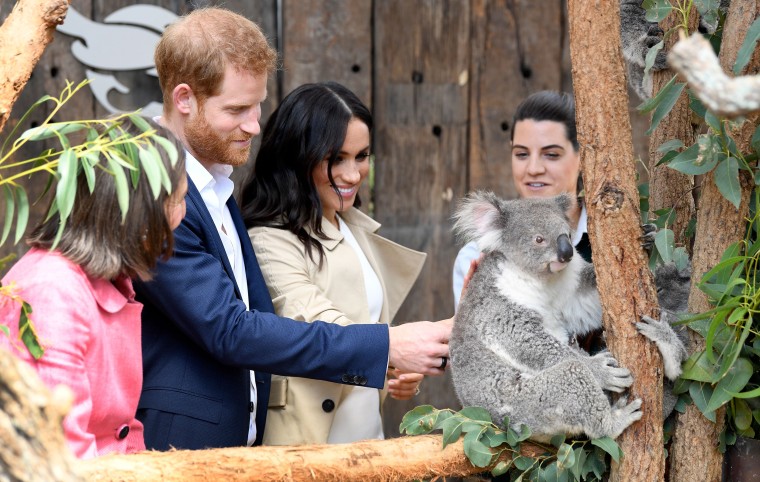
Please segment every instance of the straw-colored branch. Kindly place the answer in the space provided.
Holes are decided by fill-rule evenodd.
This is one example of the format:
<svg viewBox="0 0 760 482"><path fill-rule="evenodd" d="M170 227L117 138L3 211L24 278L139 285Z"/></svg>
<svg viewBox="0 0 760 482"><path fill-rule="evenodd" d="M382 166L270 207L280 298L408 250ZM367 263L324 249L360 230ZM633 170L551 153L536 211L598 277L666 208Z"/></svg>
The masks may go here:
<svg viewBox="0 0 760 482"><path fill-rule="evenodd" d="M743 76L732 78L725 74L709 42L701 34L695 34L689 37L680 39L671 50L668 56L668 61L671 67L683 76L697 96L711 112L719 116L732 118L760 111L760 77L756 75Z"/></svg>

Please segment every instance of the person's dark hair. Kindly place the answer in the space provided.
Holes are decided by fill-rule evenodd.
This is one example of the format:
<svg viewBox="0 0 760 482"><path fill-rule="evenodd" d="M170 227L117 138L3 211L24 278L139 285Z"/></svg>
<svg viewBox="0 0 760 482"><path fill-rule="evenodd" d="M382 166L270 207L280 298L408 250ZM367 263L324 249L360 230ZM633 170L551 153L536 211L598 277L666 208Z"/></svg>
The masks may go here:
<svg viewBox="0 0 760 482"><path fill-rule="evenodd" d="M579 149L577 135L574 97L571 93L546 90L533 93L524 99L518 106L514 114L510 140L514 141L514 126L520 121L525 120L558 122L564 125L567 138L572 144L575 151ZM581 176L579 174L577 193L581 193L583 188Z"/></svg>
<svg viewBox="0 0 760 482"><path fill-rule="evenodd" d="M514 138L514 125L521 120L548 121L552 121L561 123L565 126L567 138L571 141L576 152L579 147L577 136L575 113L575 104L573 96L569 93L545 90L534 93L525 98L518 106L513 117L513 127L511 137L512 141Z"/></svg>
<svg viewBox="0 0 760 482"><path fill-rule="evenodd" d="M86 274L94 278L113 279L123 275L148 279L159 257L168 257L173 252L173 238L167 215L167 201L172 197L162 188L157 200L154 197L144 169L140 169L140 177L135 188L129 180L129 200L128 211L123 222L117 196L115 177L108 173L105 159L101 156L100 160L104 165L94 166L95 178L94 189L91 194L85 174L78 175L75 201L56 249L71 262L80 266ZM154 146L160 155L174 193L185 175L185 151L181 144L169 131L152 121L144 119L156 130L156 134L167 139L175 145L178 155L173 167L165 149L157 142ZM26 241L31 247L52 248L60 223L58 212L36 227ZM132 136L140 135L143 131L128 118L118 120L125 133ZM102 132L114 126L114 122L108 122L100 128Z"/></svg>
<svg viewBox="0 0 760 482"><path fill-rule="evenodd" d="M345 139L349 122L355 118L366 124L370 132L373 124L369 110L354 93L342 85L334 82L301 85L285 97L270 117L263 131L262 140L253 171L243 187L241 197L241 207L246 227L263 226L275 227L288 230L295 234L304 245L306 253L314 260L313 249L318 250L320 267L323 254L322 246L309 236L306 227L310 228L314 234L322 239L326 237L322 229L322 206L313 178L314 169L324 160L328 161L328 177L333 185L332 168L337 160ZM358 194L353 205L360 206L360 200Z"/></svg>

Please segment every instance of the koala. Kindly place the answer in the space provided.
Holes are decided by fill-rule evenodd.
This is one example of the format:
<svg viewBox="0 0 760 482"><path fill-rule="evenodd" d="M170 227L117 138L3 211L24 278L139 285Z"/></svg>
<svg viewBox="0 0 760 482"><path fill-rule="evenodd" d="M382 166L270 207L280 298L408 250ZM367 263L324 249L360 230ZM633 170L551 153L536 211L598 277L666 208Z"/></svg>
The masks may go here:
<svg viewBox="0 0 760 482"><path fill-rule="evenodd" d="M624 59L625 59L629 83L641 100L645 100L651 97L653 86L651 76L644 73L646 56L650 48L662 40L663 32L657 23L646 21L646 11L642 6L642 0L620 0L621 41ZM718 26L718 17L710 18L701 17L699 30L703 33L713 34ZM651 70L656 71L667 68L666 52L662 49L657 55ZM725 13L730 5L730 0L720 0L719 11Z"/></svg>
<svg viewBox="0 0 760 482"><path fill-rule="evenodd" d="M592 355L573 345L574 338L601 327L602 314L593 266L577 255L570 241L572 234L566 213L571 204L571 197L564 195L549 199L502 200L489 192L476 192L464 199L455 215L455 231L468 241L476 240L485 254L470 282L455 316L450 342L452 377L456 393L463 405L484 407L498 425L508 416L511 424L527 424L536 440L546 440L557 434L617 437L623 430L642 416L640 399L629 401L624 397L610 402L609 392L622 393L634 382L629 370L620 366L608 351ZM665 320L643 319L642 332L655 340L664 356L674 358L667 363L679 367L685 351Z"/></svg>

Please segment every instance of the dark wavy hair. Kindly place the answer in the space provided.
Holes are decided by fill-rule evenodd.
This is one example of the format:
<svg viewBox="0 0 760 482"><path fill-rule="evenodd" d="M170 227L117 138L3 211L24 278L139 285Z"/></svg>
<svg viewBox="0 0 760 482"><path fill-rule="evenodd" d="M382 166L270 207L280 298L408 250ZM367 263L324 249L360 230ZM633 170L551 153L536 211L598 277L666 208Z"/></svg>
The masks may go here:
<svg viewBox="0 0 760 482"><path fill-rule="evenodd" d="M322 228L323 210L313 178L314 169L324 160L328 161L328 177L333 185L332 168L338 158L345 139L349 122L355 118L365 123L371 132L373 125L371 113L355 94L342 85L335 82L303 84L286 96L270 117L263 132L261 146L257 155L254 168L242 189L240 204L246 227L265 226L290 230L304 244L305 252L314 260L313 250L318 251L320 268L324 253L321 245L309 236L305 228L310 227L314 234L322 239L326 238ZM357 195L354 205L359 206L361 201Z"/></svg>
<svg viewBox="0 0 760 482"><path fill-rule="evenodd" d="M524 99L518 106L513 117L511 136L511 141L514 141L514 127L516 123L523 120L544 121L552 121L564 124L567 138L572 144L575 151L579 151L579 145L577 135L574 97L571 93L546 90L533 93ZM576 193L581 193L583 189L583 182L579 174Z"/></svg>

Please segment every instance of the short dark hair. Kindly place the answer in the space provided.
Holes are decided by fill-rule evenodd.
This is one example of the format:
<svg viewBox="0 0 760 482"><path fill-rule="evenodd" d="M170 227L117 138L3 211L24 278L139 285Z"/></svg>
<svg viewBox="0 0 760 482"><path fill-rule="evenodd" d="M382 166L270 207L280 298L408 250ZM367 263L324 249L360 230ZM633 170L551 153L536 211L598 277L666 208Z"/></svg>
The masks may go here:
<svg viewBox="0 0 760 482"><path fill-rule="evenodd" d="M547 121L552 121L561 123L565 126L567 138L571 141L575 150L578 151L579 147L577 136L575 113L575 103L572 94L564 92L546 90L534 93L525 98L518 106L513 117L513 127L511 137L512 141L514 138L514 127L516 123L522 120Z"/></svg>
<svg viewBox="0 0 760 482"><path fill-rule="evenodd" d="M121 275L148 279L159 257L168 257L173 251L173 235L167 216L166 203L171 196L162 188L155 200L144 169L140 169L140 176L136 186L130 189L128 210L124 222L118 202L115 177L106 171L106 166L95 166L95 185L91 194L85 175L78 175L75 201L56 249L71 262L78 265L92 278L113 279ZM185 173L185 152L180 142L166 129L152 121L144 119L156 130L156 134L171 141L177 150L178 156L173 166L164 148L155 143L169 177L173 193L177 189ZM60 223L60 217L58 212L36 227L26 241L33 247L52 248ZM120 126L128 135L135 136L144 132L126 116L119 120ZM114 122L107 122L100 127L101 132L114 127Z"/></svg>
<svg viewBox="0 0 760 482"><path fill-rule="evenodd" d="M323 254L322 247L309 236L304 228L308 225L318 237L325 238L322 228L322 206L313 178L313 171L324 159L328 160L328 177L334 186L331 169L338 158L345 139L349 122L355 118L366 124L370 132L374 124L370 111L352 91L337 82L326 82L301 85L285 97L270 117L263 131L262 140L253 171L243 187L241 197L241 207L246 227L261 226L277 227L291 231L303 242L306 251L313 260L312 249L318 250L320 267ZM358 194L353 205L360 206L360 200Z"/></svg>

